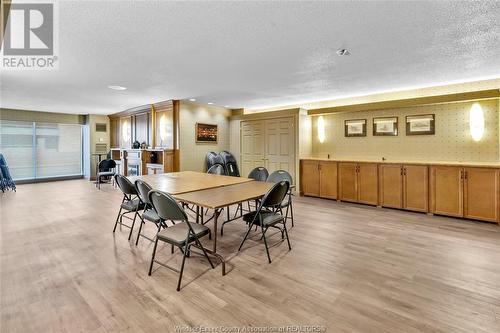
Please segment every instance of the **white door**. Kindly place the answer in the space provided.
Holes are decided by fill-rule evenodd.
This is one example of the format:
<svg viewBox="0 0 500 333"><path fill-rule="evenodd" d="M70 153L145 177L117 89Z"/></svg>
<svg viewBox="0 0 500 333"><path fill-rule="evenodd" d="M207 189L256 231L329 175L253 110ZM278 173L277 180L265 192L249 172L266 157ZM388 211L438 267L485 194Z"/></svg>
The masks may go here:
<svg viewBox="0 0 500 333"><path fill-rule="evenodd" d="M287 170L295 180L295 141L294 122L292 117L280 118L252 121L241 121L241 176L247 176L254 167L265 166L270 173L277 170Z"/></svg>
<svg viewBox="0 0 500 333"><path fill-rule="evenodd" d="M293 124L293 118L277 118L266 120L266 134L265 139L266 152L265 157L267 170L271 173L277 170L284 170L289 172L295 180L295 140Z"/></svg>
<svg viewBox="0 0 500 333"><path fill-rule="evenodd" d="M243 121L241 124L241 163L242 163L240 172L242 176L246 177L254 167L265 166L265 161L264 157L265 153L264 134L264 121Z"/></svg>

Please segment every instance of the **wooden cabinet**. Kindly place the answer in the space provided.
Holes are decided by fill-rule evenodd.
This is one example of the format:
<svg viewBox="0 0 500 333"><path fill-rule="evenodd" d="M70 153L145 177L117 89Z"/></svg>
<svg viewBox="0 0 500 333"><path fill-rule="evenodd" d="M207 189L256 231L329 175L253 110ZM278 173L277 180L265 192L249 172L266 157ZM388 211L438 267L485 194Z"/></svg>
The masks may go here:
<svg viewBox="0 0 500 333"><path fill-rule="evenodd" d="M464 184L464 217L474 219L496 222L499 220L499 169L479 168L464 168L463 172Z"/></svg>
<svg viewBox="0 0 500 333"><path fill-rule="evenodd" d="M376 163L360 163L342 162L338 164L339 194L339 199L345 201L356 202L375 205L378 205L378 167Z"/></svg>
<svg viewBox="0 0 500 333"><path fill-rule="evenodd" d="M351 163L343 162L338 164L338 171L339 193L339 199L343 201L358 202L357 185L357 175L358 163Z"/></svg>
<svg viewBox="0 0 500 333"><path fill-rule="evenodd" d="M403 208L408 210L424 212L428 212L429 185L428 169L428 165L403 165Z"/></svg>
<svg viewBox="0 0 500 333"><path fill-rule="evenodd" d="M384 207L399 208L403 208L403 166L398 164L381 164L379 167L379 187L380 205Z"/></svg>
<svg viewBox="0 0 500 333"><path fill-rule="evenodd" d="M431 213L460 217L463 216L463 167L447 166L431 166L430 182L431 186Z"/></svg>
<svg viewBox="0 0 500 333"><path fill-rule="evenodd" d="M309 160L301 160L301 174L300 178L301 182L301 191L303 195L310 196L319 196L320 192L319 171L319 161Z"/></svg>
<svg viewBox="0 0 500 333"><path fill-rule="evenodd" d="M320 196L324 198L337 199L337 177L338 167L336 162L325 161L321 161L319 164Z"/></svg>
<svg viewBox="0 0 500 333"><path fill-rule="evenodd" d="M310 196L315 196L324 198L335 199L337 198L337 163L329 161L301 160L301 190L303 195Z"/></svg>
<svg viewBox="0 0 500 333"><path fill-rule="evenodd" d="M416 211L428 212L428 166L423 165L381 164L379 167L379 189L380 205L386 207L397 208Z"/></svg>
<svg viewBox="0 0 500 333"><path fill-rule="evenodd" d="M396 164L386 163L344 162L313 160L301 160L301 190L304 195L315 196L340 200L415 211L500 223L500 168L492 166L465 167L453 165Z"/></svg>

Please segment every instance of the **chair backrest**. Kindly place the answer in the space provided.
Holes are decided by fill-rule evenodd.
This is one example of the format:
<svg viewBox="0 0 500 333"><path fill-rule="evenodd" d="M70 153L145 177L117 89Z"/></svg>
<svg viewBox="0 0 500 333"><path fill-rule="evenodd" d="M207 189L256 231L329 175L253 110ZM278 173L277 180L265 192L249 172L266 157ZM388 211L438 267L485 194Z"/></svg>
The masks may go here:
<svg viewBox="0 0 500 333"><path fill-rule="evenodd" d="M226 151L222 151L218 154L222 159L224 163L224 166L226 171L226 175L230 176L239 177L240 177L240 173L238 168L236 159L235 158L230 152Z"/></svg>
<svg viewBox="0 0 500 333"><path fill-rule="evenodd" d="M115 180L118 185L118 186L122 192L126 195L137 195L137 192L135 187L134 184L132 184L128 178L122 175L118 174L115 175Z"/></svg>
<svg viewBox="0 0 500 333"><path fill-rule="evenodd" d="M151 204L150 200L149 199L149 193L152 189L152 187L147 183L139 179L135 181L135 187L138 195L142 202L146 204Z"/></svg>
<svg viewBox="0 0 500 333"><path fill-rule="evenodd" d="M278 207L283 201L289 190L290 184L288 181L284 180L276 183L268 191L264 196L261 203L259 210L263 207Z"/></svg>
<svg viewBox="0 0 500 333"><path fill-rule="evenodd" d="M188 222L188 218L183 208L177 203L175 199L171 197L168 193L156 190L149 191L149 200L159 217L164 220L179 221L183 221Z"/></svg>
<svg viewBox="0 0 500 333"><path fill-rule="evenodd" d="M267 181L269 175L268 170L264 167L256 167L249 173L248 177L257 181Z"/></svg>
<svg viewBox="0 0 500 333"><path fill-rule="evenodd" d="M99 162L99 166L98 168L99 172L109 171L112 169L116 168L116 163L114 160L110 159L106 159Z"/></svg>
<svg viewBox="0 0 500 333"><path fill-rule="evenodd" d="M206 164L207 170L214 165L219 164L223 166L224 166L224 161L222 157L218 154L214 152L208 152L206 156Z"/></svg>
<svg viewBox="0 0 500 333"><path fill-rule="evenodd" d="M267 177L267 182L271 182L276 183L282 181L288 181L292 186L293 181L292 177L287 171L283 170L277 170L270 174L268 178Z"/></svg>
<svg viewBox="0 0 500 333"><path fill-rule="evenodd" d="M225 171L223 166L220 164L215 164L207 170L207 173L210 174L225 175Z"/></svg>

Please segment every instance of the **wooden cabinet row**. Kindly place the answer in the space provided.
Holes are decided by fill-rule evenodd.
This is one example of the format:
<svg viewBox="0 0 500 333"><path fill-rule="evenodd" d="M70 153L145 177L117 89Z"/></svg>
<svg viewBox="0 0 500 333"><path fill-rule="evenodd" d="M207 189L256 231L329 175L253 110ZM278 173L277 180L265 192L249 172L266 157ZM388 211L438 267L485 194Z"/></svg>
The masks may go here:
<svg viewBox="0 0 500 333"><path fill-rule="evenodd" d="M301 160L301 194L308 196L313 196L401 209L496 222L500 222L500 178L500 170L495 168L427 165L343 162L312 160Z"/></svg>

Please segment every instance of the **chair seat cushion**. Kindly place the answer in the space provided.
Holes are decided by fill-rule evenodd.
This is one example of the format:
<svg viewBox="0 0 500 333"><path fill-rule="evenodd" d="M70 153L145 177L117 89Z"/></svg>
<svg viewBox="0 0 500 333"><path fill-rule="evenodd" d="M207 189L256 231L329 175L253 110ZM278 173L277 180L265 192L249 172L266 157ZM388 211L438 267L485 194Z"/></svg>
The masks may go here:
<svg viewBox="0 0 500 333"><path fill-rule="evenodd" d="M283 221L284 219L283 215L267 210L262 210L260 214L261 214L262 222L263 222L263 226L270 226L274 225ZM250 223L254 220L254 216L258 212L254 211L243 215L243 220ZM253 224L258 225L260 225L260 220L257 216Z"/></svg>
<svg viewBox="0 0 500 333"><path fill-rule="evenodd" d="M138 199L133 199L135 200L131 200L123 202L121 205L122 208L128 211L142 210L144 208L144 204Z"/></svg>
<svg viewBox="0 0 500 333"><path fill-rule="evenodd" d="M159 216L157 214L153 209L149 209L145 211L144 211L142 215L143 218L149 221L156 223L156 224L160 222L161 220Z"/></svg>
<svg viewBox="0 0 500 333"><path fill-rule="evenodd" d="M165 229L164 229L157 234L158 239L174 245L182 246L185 243L188 231L188 225L185 221L181 223L178 223ZM200 238L210 233L210 229L204 225L190 222L196 236ZM193 235L189 238L189 243L193 242L195 239Z"/></svg>

